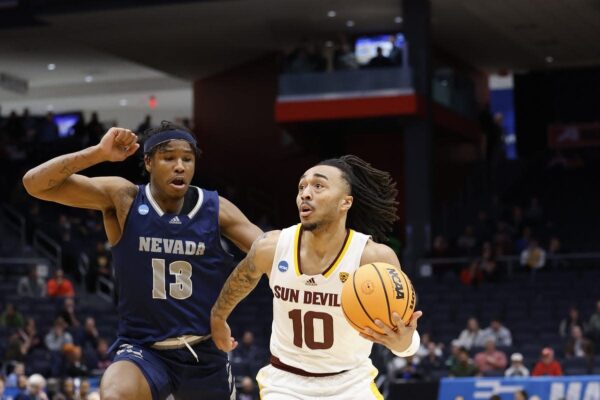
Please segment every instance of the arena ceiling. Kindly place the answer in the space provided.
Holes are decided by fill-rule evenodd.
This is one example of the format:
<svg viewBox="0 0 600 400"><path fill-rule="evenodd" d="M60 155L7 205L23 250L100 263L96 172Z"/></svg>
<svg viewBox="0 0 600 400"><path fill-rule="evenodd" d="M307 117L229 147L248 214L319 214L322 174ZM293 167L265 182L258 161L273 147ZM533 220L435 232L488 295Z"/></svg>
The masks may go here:
<svg viewBox="0 0 600 400"><path fill-rule="evenodd" d="M16 0L0 0L0 71L20 77L29 82L31 96L43 96L46 92L97 91L105 93L123 88L174 87L222 71L270 52L299 43L304 38L334 38L338 33L387 32L401 29L398 18L402 14L400 0L298 0L138 1L44 0L30 1L27 9L1 8L4 3L15 4ZM432 0L432 37L435 46L475 67L491 70L522 70L600 65L600 2L591 0ZM0 101L8 96L22 96L0 90ZM45 69L49 62L61 67L53 71ZM82 82L89 75L94 75L94 82ZM327 16L330 10L335 10L335 17Z"/></svg>

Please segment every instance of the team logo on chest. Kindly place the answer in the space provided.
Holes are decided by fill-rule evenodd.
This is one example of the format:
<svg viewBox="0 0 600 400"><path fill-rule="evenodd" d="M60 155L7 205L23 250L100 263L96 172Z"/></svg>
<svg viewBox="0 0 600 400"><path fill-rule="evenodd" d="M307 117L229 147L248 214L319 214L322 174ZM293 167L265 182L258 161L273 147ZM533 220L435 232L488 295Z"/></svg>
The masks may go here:
<svg viewBox="0 0 600 400"><path fill-rule="evenodd" d="M278 270L281 272L286 272L288 270L289 266L287 262L288 261L283 260L279 262L278 266Z"/></svg>
<svg viewBox="0 0 600 400"><path fill-rule="evenodd" d="M339 278L342 283L346 282L349 276L349 273L345 272L340 272L339 274Z"/></svg>
<svg viewBox="0 0 600 400"><path fill-rule="evenodd" d="M147 215L149 211L149 209L148 205L144 204L140 204L138 207L138 213L141 215Z"/></svg>

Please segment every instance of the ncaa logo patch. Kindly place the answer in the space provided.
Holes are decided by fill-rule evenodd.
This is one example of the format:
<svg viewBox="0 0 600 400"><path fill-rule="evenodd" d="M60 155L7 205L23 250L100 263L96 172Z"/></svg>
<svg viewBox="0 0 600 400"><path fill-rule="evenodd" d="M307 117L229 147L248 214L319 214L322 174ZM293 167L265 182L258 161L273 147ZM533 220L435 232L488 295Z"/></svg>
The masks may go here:
<svg viewBox="0 0 600 400"><path fill-rule="evenodd" d="M279 262L278 266L278 270L281 272L286 272L288 270L289 266L287 262L288 261L283 260Z"/></svg>
<svg viewBox="0 0 600 400"><path fill-rule="evenodd" d="M339 278L342 283L346 282L349 276L349 273L345 272L340 272L339 274Z"/></svg>
<svg viewBox="0 0 600 400"><path fill-rule="evenodd" d="M148 205L144 204L140 204L138 208L138 212L140 215L144 215L148 214L149 210L149 209Z"/></svg>

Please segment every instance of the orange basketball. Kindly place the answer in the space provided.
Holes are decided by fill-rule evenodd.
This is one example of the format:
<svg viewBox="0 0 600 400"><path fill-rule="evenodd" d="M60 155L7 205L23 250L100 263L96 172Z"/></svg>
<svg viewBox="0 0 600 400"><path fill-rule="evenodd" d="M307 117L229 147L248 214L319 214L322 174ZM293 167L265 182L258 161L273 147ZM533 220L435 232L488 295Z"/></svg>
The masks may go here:
<svg viewBox="0 0 600 400"><path fill-rule="evenodd" d="M357 330L362 332L364 327L368 327L379 333L384 333L375 325L374 320L378 319L387 325L395 328L391 316L395 310L401 317L404 324L408 323L415 309L416 301L416 294L413 286L406 274L394 265L383 263L371 263L359 267L346 281L343 286L341 296L341 306L347 321Z"/></svg>

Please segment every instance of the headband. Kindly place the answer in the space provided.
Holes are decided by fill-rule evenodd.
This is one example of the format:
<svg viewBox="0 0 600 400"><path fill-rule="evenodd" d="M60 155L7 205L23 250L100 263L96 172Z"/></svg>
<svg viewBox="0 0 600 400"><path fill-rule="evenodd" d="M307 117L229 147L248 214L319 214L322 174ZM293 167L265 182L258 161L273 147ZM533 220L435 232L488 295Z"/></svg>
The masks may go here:
<svg viewBox="0 0 600 400"><path fill-rule="evenodd" d="M144 154L148 153L156 146L171 140L183 140L191 144L195 148L197 145L196 139L189 133L184 131L178 130L168 130L153 135L148 138L144 143Z"/></svg>

